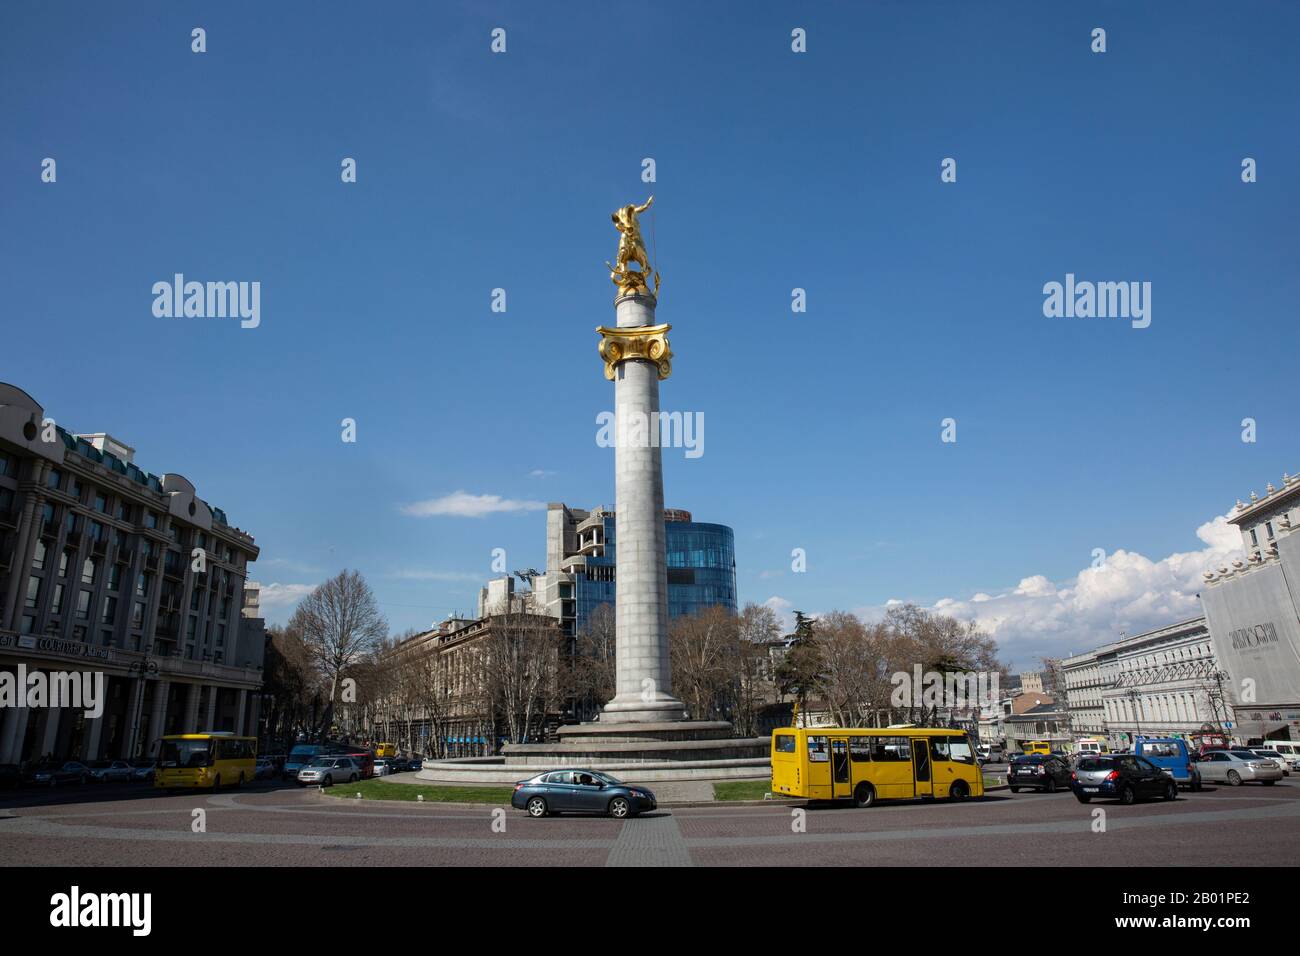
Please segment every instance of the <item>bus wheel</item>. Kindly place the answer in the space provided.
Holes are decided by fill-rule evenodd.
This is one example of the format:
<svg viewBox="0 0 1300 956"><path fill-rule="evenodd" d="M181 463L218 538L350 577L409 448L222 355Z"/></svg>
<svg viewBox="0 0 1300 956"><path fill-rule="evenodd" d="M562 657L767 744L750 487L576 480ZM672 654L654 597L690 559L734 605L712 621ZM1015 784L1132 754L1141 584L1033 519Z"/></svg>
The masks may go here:
<svg viewBox="0 0 1300 956"><path fill-rule="evenodd" d="M968 796L968 789L966 785L963 781L956 781L951 786L949 792L949 800L957 802L965 801Z"/></svg>
<svg viewBox="0 0 1300 956"><path fill-rule="evenodd" d="M855 805L859 808L866 808L870 807L875 803L876 795L874 788L870 784L864 783L859 784L854 793L854 797Z"/></svg>

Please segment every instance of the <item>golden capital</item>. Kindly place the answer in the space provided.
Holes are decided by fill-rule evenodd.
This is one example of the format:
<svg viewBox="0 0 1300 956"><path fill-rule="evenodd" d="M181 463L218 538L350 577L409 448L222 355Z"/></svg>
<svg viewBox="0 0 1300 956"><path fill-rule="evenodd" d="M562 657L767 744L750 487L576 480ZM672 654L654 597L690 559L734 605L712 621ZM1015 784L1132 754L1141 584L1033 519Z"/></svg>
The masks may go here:
<svg viewBox="0 0 1300 956"><path fill-rule="evenodd" d="M671 373L671 360L673 356L666 334L671 328L670 323L661 325L614 328L601 326L596 329L601 338L598 348L599 353L604 362L604 373L607 380L614 380L616 367L620 362L631 359L651 360L657 366L659 380L667 379Z"/></svg>

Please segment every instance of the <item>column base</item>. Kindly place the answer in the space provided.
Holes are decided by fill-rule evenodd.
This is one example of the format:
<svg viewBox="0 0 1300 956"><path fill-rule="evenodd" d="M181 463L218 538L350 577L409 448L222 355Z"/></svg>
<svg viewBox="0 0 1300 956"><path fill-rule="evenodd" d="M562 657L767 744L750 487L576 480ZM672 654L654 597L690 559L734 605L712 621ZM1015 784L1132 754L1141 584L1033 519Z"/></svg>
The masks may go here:
<svg viewBox="0 0 1300 956"><path fill-rule="evenodd" d="M666 695L647 701L638 694L623 696L617 696L604 705L598 720L603 722L634 723L686 720L686 709L682 702Z"/></svg>

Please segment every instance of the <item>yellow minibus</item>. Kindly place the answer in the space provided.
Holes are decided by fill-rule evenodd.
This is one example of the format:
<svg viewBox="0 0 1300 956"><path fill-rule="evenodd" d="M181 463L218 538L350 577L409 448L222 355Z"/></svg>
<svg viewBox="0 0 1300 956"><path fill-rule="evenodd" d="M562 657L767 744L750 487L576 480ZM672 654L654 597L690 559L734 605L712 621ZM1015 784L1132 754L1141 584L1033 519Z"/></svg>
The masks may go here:
<svg viewBox="0 0 1300 956"><path fill-rule="evenodd" d="M1027 755L1039 754L1048 755L1051 753L1050 741L1037 740L1039 741L1028 741L1023 744L1022 752Z"/></svg>
<svg viewBox="0 0 1300 956"><path fill-rule="evenodd" d="M154 786L159 789L182 788L205 788L214 790L223 785L240 786L255 779L257 740L253 737L240 737L227 733L198 733L165 736L161 738L159 754L154 776Z"/></svg>
<svg viewBox="0 0 1300 956"><path fill-rule="evenodd" d="M938 798L956 800L984 796L983 778L967 733L955 729L907 728L778 728L772 735L772 791L775 795L821 800L853 800L858 807L868 807L882 799Z"/></svg>
<svg viewBox="0 0 1300 956"><path fill-rule="evenodd" d="M375 748L375 757L379 759L387 759L395 757L397 753L396 745L392 743L378 743Z"/></svg>

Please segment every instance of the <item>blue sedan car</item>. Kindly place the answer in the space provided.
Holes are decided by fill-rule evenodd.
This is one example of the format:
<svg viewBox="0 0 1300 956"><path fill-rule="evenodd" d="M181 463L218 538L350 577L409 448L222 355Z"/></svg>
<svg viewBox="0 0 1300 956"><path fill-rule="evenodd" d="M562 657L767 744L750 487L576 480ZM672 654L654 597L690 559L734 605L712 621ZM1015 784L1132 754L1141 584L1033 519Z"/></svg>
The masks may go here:
<svg viewBox="0 0 1300 956"><path fill-rule="evenodd" d="M619 819L657 808L655 795L644 787L628 785L606 773L582 769L567 769L544 772L516 784L511 801L513 808L525 810L532 818L567 812L607 814Z"/></svg>

